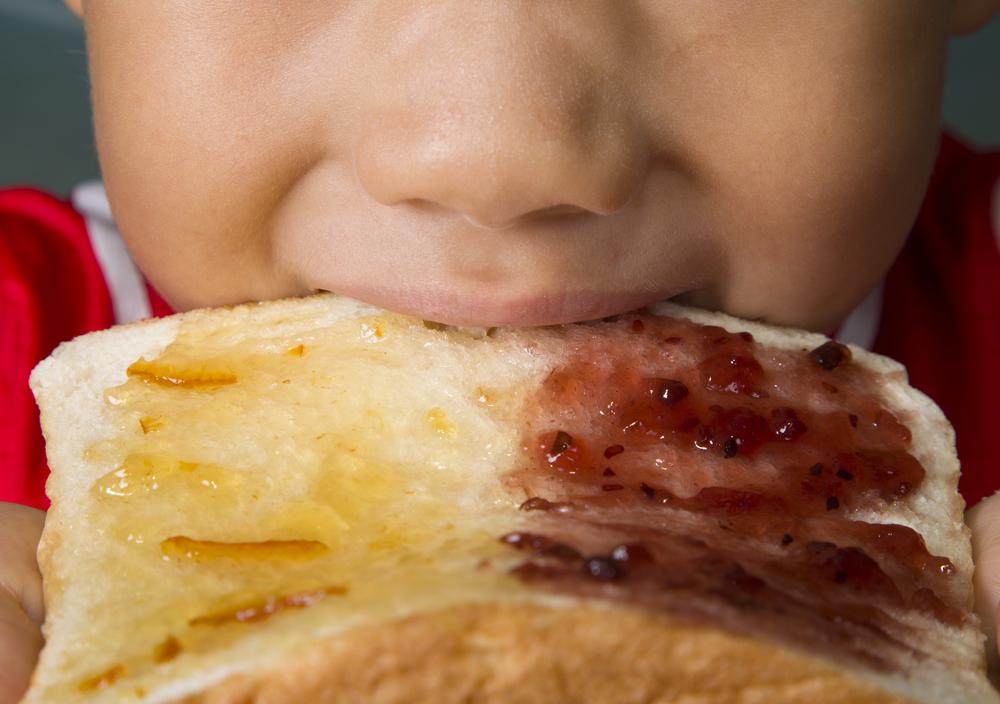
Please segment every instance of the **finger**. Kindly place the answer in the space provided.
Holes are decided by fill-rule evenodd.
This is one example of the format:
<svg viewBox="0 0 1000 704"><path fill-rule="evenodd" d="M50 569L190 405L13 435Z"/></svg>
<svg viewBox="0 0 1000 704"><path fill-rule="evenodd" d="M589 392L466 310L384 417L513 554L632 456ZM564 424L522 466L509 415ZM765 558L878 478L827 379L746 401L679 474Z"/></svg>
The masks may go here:
<svg viewBox="0 0 1000 704"><path fill-rule="evenodd" d="M0 661L4 662L0 670L0 704L15 704L19 702L27 687L43 642L38 624L21 608L12 595L0 589Z"/></svg>
<svg viewBox="0 0 1000 704"><path fill-rule="evenodd" d="M43 640L39 629L44 613L40 575L37 565L36 552L44 518L43 512L12 504L0 503L0 663L0 704L14 704L20 700L29 683Z"/></svg>
<svg viewBox="0 0 1000 704"><path fill-rule="evenodd" d="M1000 493L983 500L966 513L966 519L972 531L973 556L976 566L974 579L976 594L976 608L987 636L988 644L988 655L992 671L997 672L999 664L997 653L997 611L1000 606Z"/></svg>
<svg viewBox="0 0 1000 704"><path fill-rule="evenodd" d="M45 517L45 512L14 504L0 502L0 591L7 591L20 606L21 610L40 626L44 616L41 579L36 556L38 543Z"/></svg>

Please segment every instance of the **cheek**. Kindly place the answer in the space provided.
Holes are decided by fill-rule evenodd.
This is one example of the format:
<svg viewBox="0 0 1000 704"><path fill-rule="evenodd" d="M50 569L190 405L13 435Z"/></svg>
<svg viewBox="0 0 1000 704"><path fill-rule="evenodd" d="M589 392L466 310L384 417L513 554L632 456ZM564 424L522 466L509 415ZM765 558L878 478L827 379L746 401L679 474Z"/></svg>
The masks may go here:
<svg viewBox="0 0 1000 704"><path fill-rule="evenodd" d="M303 292L276 262L271 243L271 214L287 189L314 160L321 145L311 138L309 121L316 111L293 97L313 95L289 84L283 71L288 57L256 49L275 38L238 37L238 26L221 33L210 16L181 28L172 27L170 8L96 1L88 11L88 43L90 52L96 134L104 177L119 225L141 269L172 304L179 309L278 297ZM142 40L151 25L162 29L157 41Z"/></svg>
<svg viewBox="0 0 1000 704"><path fill-rule="evenodd" d="M904 19L897 17L853 27L856 21L823 28L830 44L811 36L797 63L793 53L769 58L766 51L757 54L751 92L729 86L726 104L712 106L728 116L725 126L702 143L706 180L712 183L728 228L720 245L727 265L725 279L701 295L699 302L745 316L829 331L875 286L895 258L916 216L932 166L939 133L939 109L946 39L944 31L929 18L908 19L914 26L897 29L892 36L881 36L874 27L900 26Z"/></svg>

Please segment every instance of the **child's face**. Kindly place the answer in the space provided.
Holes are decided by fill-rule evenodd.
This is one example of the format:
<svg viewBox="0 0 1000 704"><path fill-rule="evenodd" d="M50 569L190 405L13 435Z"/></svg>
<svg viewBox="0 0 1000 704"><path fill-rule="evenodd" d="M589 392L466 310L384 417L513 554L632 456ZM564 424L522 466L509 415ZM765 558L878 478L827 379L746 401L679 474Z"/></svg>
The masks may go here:
<svg viewBox="0 0 1000 704"><path fill-rule="evenodd" d="M741 315L823 329L836 324L883 275L911 227L933 162L950 8L945 2L816 0L783 2L623 0L472 3L191 0L163 1L84 0L100 155L115 214L142 268L170 301L181 309L328 289L434 320L471 324L548 323L605 316L671 296Z"/></svg>

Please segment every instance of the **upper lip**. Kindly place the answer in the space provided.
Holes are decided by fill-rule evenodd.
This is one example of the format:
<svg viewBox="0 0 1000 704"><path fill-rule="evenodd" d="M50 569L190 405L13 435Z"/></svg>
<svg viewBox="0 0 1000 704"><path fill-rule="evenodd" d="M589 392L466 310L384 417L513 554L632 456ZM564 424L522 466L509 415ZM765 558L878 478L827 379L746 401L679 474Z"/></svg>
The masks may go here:
<svg viewBox="0 0 1000 704"><path fill-rule="evenodd" d="M474 226L454 212L428 203L403 203L390 207L374 204L370 198L350 199L358 194L348 189L340 206L365 217L342 221L330 215L326 199L300 221L283 222L281 232L295 232L281 240L286 248L280 252L298 285L305 289L325 288L391 310L442 323L482 327L546 325L598 319L639 308L705 286L703 257L698 254L696 234L711 224L683 209L661 218L659 211L646 211L639 199L612 215L600 216L559 206L499 232ZM370 228L371 236L361 237L359 228ZM312 257L302 256L302 251L314 252Z"/></svg>

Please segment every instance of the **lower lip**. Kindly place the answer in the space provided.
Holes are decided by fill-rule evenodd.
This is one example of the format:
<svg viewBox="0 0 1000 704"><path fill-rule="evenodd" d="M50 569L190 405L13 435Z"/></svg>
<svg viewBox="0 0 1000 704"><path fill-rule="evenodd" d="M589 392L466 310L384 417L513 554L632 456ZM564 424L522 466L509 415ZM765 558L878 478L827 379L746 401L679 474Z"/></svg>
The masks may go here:
<svg viewBox="0 0 1000 704"><path fill-rule="evenodd" d="M523 296L504 297L484 291L468 294L457 292L437 292L414 290L374 288L349 290L343 289L338 292L386 309L445 324L482 327L499 326L530 326L558 324L603 318L647 306L682 293L688 288L650 292L608 293L590 291L576 292L560 292Z"/></svg>

